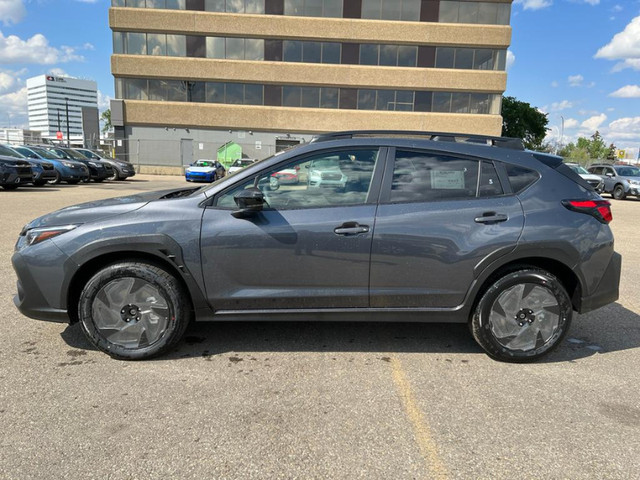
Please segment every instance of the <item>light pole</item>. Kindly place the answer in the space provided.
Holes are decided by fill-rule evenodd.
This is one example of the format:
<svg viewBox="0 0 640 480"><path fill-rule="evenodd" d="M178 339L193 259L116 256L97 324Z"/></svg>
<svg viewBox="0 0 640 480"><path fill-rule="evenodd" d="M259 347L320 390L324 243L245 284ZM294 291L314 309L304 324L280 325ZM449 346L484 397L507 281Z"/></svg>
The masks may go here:
<svg viewBox="0 0 640 480"><path fill-rule="evenodd" d="M561 114L561 127L560 144L561 149L562 147L564 132L564 118Z"/></svg>
<svg viewBox="0 0 640 480"><path fill-rule="evenodd" d="M68 99L66 96L65 98L66 114L66 118L67 142L67 146L71 148L70 141L70 135L69 116L69 110Z"/></svg>

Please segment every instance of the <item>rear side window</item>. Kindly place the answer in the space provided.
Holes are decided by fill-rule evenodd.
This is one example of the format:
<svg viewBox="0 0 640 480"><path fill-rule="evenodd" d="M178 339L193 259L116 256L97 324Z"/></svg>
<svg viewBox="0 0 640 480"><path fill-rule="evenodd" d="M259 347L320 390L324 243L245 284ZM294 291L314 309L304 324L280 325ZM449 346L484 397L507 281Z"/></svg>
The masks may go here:
<svg viewBox="0 0 640 480"><path fill-rule="evenodd" d="M445 200L467 199L476 197L478 189L479 171L479 161L423 152L397 150L390 198L391 203L422 202ZM487 184L491 179L487 178ZM497 176L493 177L497 180Z"/></svg>
<svg viewBox="0 0 640 480"><path fill-rule="evenodd" d="M503 195L504 191L498 177L494 164L488 161L483 161L481 165L481 170L479 182L478 197L489 197Z"/></svg>
<svg viewBox="0 0 640 480"><path fill-rule="evenodd" d="M591 167L590 169L589 167L589 172L590 172L597 175L604 175L604 167Z"/></svg>
<svg viewBox="0 0 640 480"><path fill-rule="evenodd" d="M534 170L528 169L524 167L509 164L505 164L507 173L514 193L518 194L534 183L540 178L539 173Z"/></svg>

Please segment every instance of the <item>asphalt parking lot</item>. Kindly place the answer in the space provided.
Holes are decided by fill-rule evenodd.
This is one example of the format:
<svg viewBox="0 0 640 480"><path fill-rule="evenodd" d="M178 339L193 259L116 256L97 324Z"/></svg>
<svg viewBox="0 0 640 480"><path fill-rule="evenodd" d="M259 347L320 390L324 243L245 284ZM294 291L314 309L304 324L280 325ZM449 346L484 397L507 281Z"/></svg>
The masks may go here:
<svg viewBox="0 0 640 480"><path fill-rule="evenodd" d="M197 478L224 479L361 478L365 479L446 478L526 479L637 478L640 467L640 250L636 233L640 220L640 200L612 201L617 250L624 256L620 301L595 312L575 318L566 341L542 362L525 366L493 362L476 345L464 325L297 323L200 324L189 328L185 341L171 355L149 362L120 362L93 349L76 326L41 322L23 317L14 307L15 277L9 260L20 228L30 219L66 205L142 191L187 185L183 178L139 175L125 182L72 186L60 185L0 192L0 309L3 313L0 383L0 479L55 478Z"/></svg>

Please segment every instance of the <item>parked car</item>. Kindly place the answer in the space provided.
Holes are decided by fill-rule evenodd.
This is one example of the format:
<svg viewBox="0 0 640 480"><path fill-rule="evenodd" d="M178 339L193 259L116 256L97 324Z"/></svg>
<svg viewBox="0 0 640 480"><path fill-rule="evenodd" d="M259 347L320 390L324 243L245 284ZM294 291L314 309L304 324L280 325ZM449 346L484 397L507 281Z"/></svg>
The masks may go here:
<svg viewBox="0 0 640 480"><path fill-rule="evenodd" d="M232 174L246 167L251 165L257 161L256 159L242 158L243 159L239 159L235 160L229 168L228 171L229 174Z"/></svg>
<svg viewBox="0 0 640 480"><path fill-rule="evenodd" d="M203 181L204 182L213 182L225 176L225 169L219 161L216 160L200 159L185 168L185 177L186 181L193 182Z"/></svg>
<svg viewBox="0 0 640 480"><path fill-rule="evenodd" d="M56 147L48 147L47 149L62 158L69 160L77 161L82 163L89 169L90 179L98 183L110 178L113 176L113 168L109 164L96 160L91 160L71 148L55 146Z"/></svg>
<svg viewBox="0 0 640 480"><path fill-rule="evenodd" d="M12 260L19 281L14 302L22 313L33 318L79 323L90 342L116 359L144 359L169 351L180 340L190 320L316 320L453 322L468 323L476 341L493 359L524 363L541 357L560 344L567 333L575 311L585 313L617 300L622 259L614 250L610 204L558 157L524 150L521 140L415 132L367 132L324 134L313 141L254 164L207 187L166 190L72 206L28 222L20 234ZM314 188L303 182L270 190L273 173L301 169L344 154L363 158L357 170L358 181L368 184L357 191L337 187Z"/></svg>
<svg viewBox="0 0 640 480"><path fill-rule="evenodd" d="M104 156L102 153L93 150L81 148L76 148L75 150L91 160L97 160L110 165L113 169L113 175L108 179L113 181L122 180L126 180L127 178L135 176L135 168L128 162Z"/></svg>
<svg viewBox="0 0 640 480"><path fill-rule="evenodd" d="M47 182L51 184L57 184L64 181L70 184L76 184L82 181L88 181L89 177L89 169L85 164L75 161L61 158L44 148L28 145L14 147L14 150L31 159L38 159L47 161L54 165L56 176Z"/></svg>
<svg viewBox="0 0 640 480"><path fill-rule="evenodd" d="M604 182L604 186L603 191L612 195L613 199L623 200L628 196L635 196L640 199L640 168L626 165L595 164L589 167L588 171L602 178Z"/></svg>
<svg viewBox="0 0 640 480"><path fill-rule="evenodd" d="M18 152L13 148L7 145L0 145L0 155L14 158L26 161L31 165L32 171L32 176L31 183L37 186L43 186L49 181L56 178L56 173L53 164L47 161L39 159L31 159Z"/></svg>
<svg viewBox="0 0 640 480"><path fill-rule="evenodd" d="M299 176L298 174L299 168L292 168L290 169L284 169L280 171L275 172L271 175L270 182L270 190L277 190L282 185L297 185L299 182Z"/></svg>
<svg viewBox="0 0 640 480"><path fill-rule="evenodd" d="M327 158L313 161L309 166L308 182L310 187L336 187L345 188L348 178L341 170L338 156L337 155L331 158Z"/></svg>
<svg viewBox="0 0 640 480"><path fill-rule="evenodd" d="M579 175L593 187L597 192L602 193L604 190L604 183L603 179L599 176L594 174L589 173L586 169L577 163L573 163L567 162L566 165Z"/></svg>
<svg viewBox="0 0 640 480"><path fill-rule="evenodd" d="M27 184L31 182L33 178L33 173L30 163L24 160L16 158L12 156L5 156L0 153L0 186L6 190L13 190L18 188L19 186Z"/></svg>

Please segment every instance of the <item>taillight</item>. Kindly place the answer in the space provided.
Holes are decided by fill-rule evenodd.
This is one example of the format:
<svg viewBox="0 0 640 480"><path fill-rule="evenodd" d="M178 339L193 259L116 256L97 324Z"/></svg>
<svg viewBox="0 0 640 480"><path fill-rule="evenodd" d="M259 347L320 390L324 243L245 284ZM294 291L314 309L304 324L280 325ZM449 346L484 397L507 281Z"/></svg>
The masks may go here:
<svg viewBox="0 0 640 480"><path fill-rule="evenodd" d="M591 215L602 223L606 224L610 223L613 219L610 202L606 200L563 200L563 205L570 210Z"/></svg>

